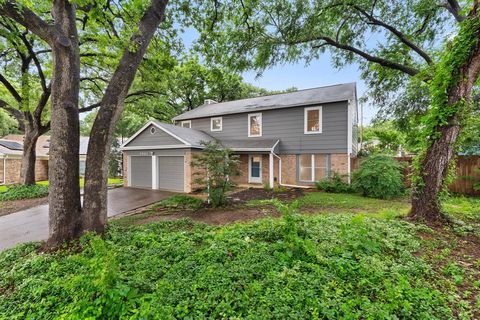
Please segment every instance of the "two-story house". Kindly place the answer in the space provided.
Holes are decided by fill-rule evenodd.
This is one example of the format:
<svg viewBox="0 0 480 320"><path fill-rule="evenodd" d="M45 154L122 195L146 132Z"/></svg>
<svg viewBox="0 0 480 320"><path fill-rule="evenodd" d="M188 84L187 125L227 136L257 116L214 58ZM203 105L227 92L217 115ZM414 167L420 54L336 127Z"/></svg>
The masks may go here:
<svg viewBox="0 0 480 320"><path fill-rule="evenodd" d="M217 140L224 146L229 148L240 155L241 166L241 175L234 180L240 185L261 186L265 185L306 186L313 186L314 182L325 178L335 172L349 176L351 169L351 157L356 156L357 136L357 99L355 82L260 97L218 103L207 100L205 104L173 118L174 124L150 121L122 145L124 153L124 178L126 186L170 190L182 192L190 192L194 190L194 174L195 168L191 166L192 156L197 152L202 152L201 142Z"/></svg>

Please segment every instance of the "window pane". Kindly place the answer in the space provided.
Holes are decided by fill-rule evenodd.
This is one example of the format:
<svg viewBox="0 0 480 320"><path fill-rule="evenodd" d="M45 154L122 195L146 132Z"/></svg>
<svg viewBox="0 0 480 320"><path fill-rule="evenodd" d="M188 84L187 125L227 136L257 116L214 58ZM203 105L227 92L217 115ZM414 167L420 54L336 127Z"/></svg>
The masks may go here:
<svg viewBox="0 0 480 320"><path fill-rule="evenodd" d="M261 131L260 125L261 117L259 116L251 116L250 119L250 135L260 135Z"/></svg>
<svg viewBox="0 0 480 320"><path fill-rule="evenodd" d="M190 122L182 122L182 127L186 128L190 128L191 124Z"/></svg>
<svg viewBox="0 0 480 320"><path fill-rule="evenodd" d="M327 178L327 155L317 154L315 156L315 178L314 176L315 181L317 181L322 180Z"/></svg>
<svg viewBox="0 0 480 320"><path fill-rule="evenodd" d="M255 156L251 158L251 177L255 177L256 178L260 177L260 163L261 159L259 156Z"/></svg>
<svg viewBox="0 0 480 320"><path fill-rule="evenodd" d="M312 181L312 158L310 154L303 154L299 156L299 167L300 171L299 175L299 179L303 181Z"/></svg>
<svg viewBox="0 0 480 320"><path fill-rule="evenodd" d="M221 119L212 119L212 128L213 130L217 130L221 129Z"/></svg>
<svg viewBox="0 0 480 320"><path fill-rule="evenodd" d="M318 109L316 110L308 110L307 113L307 131L310 132L314 132L319 131L320 127L319 126L319 115L320 113Z"/></svg>

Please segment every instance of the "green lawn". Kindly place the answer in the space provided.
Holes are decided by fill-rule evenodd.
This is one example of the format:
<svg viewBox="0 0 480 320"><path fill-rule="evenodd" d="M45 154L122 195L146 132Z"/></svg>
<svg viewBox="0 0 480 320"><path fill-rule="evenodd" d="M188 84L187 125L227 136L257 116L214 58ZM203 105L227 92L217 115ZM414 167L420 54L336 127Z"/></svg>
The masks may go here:
<svg viewBox="0 0 480 320"><path fill-rule="evenodd" d="M55 318L78 319L163 319L232 318L269 319L273 318L322 319L452 319L476 319L480 308L480 257L475 261L474 246L463 242L468 239L449 230L436 230L397 219L408 211L408 200L387 201L364 198L356 195L308 193L300 202L300 210L309 214L299 216L292 207L279 206L284 213L283 218L266 218L249 223L213 227L184 220L151 223L146 225L126 226L118 221L111 222L105 238L90 235L82 238L80 243L52 253L37 254L35 244L26 244L0 254L0 319L34 319ZM459 217L465 212L479 212L479 201L454 198L446 203L450 214ZM169 205L194 203L183 198L163 202Z"/></svg>
<svg viewBox="0 0 480 320"><path fill-rule="evenodd" d="M108 184L110 185L121 184L123 183L123 179L119 178L109 178L108 180ZM42 185L48 185L48 180L44 181L38 181L37 184ZM5 190L9 187L7 186L0 186L0 192L7 191ZM79 182L81 187L85 186L84 185L84 180L82 177Z"/></svg>

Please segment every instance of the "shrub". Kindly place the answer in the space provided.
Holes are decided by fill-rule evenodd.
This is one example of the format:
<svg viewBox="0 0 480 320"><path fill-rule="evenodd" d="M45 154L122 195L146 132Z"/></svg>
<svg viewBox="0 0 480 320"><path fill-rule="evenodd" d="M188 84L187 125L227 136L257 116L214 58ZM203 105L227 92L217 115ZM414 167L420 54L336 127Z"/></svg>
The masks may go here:
<svg viewBox="0 0 480 320"><path fill-rule="evenodd" d="M195 182L205 187L208 194L208 203L215 207L221 206L227 203L226 191L230 189L233 184L232 180L230 178L239 175L239 155L234 155L230 149L224 147L215 141L216 142L200 142L204 147L203 152L194 155L192 163L192 166L196 168L195 175L196 177Z"/></svg>
<svg viewBox="0 0 480 320"><path fill-rule="evenodd" d="M174 195L157 203L157 207L177 208L182 209L188 209L195 210L200 209L203 205L204 203L202 199L197 198L186 195Z"/></svg>
<svg viewBox="0 0 480 320"><path fill-rule="evenodd" d="M340 174L334 172L333 176L326 179L320 181L316 181L315 184L317 189L322 191L336 193L350 193L354 191L351 185L345 182Z"/></svg>
<svg viewBox="0 0 480 320"><path fill-rule="evenodd" d="M48 195L48 186L42 185L14 185L8 187L6 191L0 193L0 201L19 200L24 199L37 198L44 197Z"/></svg>
<svg viewBox="0 0 480 320"><path fill-rule="evenodd" d="M404 185L402 179L402 167L396 160L391 157L382 155L375 155L367 158L361 163L360 168L354 175L353 187L365 196L383 199L389 199L401 195L404 191Z"/></svg>

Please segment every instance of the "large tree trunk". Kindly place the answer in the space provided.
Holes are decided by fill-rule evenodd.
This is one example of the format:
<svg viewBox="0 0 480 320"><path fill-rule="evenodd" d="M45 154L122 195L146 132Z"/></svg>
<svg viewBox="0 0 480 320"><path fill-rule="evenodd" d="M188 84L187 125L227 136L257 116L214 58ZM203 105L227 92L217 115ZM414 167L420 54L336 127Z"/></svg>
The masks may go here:
<svg viewBox="0 0 480 320"><path fill-rule="evenodd" d="M470 107L472 96L472 89L480 73L480 27L477 27L474 35L475 39L475 43L471 48L467 58L464 63L460 66L456 83L451 84L447 91L448 101L446 105L440 107L446 110L457 110L454 114L450 115L446 124L440 124L434 129L438 135L434 135L421 164L421 171L419 174L419 181L415 187L412 197L412 208L410 214L410 218L417 220L438 224L446 220L441 210L441 206L439 202L439 194L446 181L451 160L454 156L456 142L460 132L463 113ZM477 19L477 4L467 19ZM455 47L451 48L450 57L457 59L462 57L455 57ZM463 48L466 44L459 42L454 44ZM471 32L470 28L465 31L463 27L460 32Z"/></svg>
<svg viewBox="0 0 480 320"><path fill-rule="evenodd" d="M80 67L79 51L75 21L75 7L66 0L54 0L52 14L55 20L55 26L68 36L69 42L55 41L52 46L54 71L52 78L51 111L51 138L49 158L49 236L48 245L55 247L63 242L76 238L79 234L79 220L81 209L79 179L79 114L78 110Z"/></svg>
<svg viewBox="0 0 480 320"><path fill-rule="evenodd" d="M436 140L432 144L428 149L423 160L420 174L422 185L415 188L412 197L412 209L409 217L415 220L437 224L445 222L446 218L442 212L439 200L439 194L441 191L448 174L450 163L454 155L455 143L459 135L460 127L457 123L457 116L451 118L449 125L441 128L441 136Z"/></svg>
<svg viewBox="0 0 480 320"><path fill-rule="evenodd" d="M151 0L150 5L145 12L139 24L139 32L133 35L111 80L108 85L96 118L91 131L86 164L84 203L82 222L82 231L94 231L98 233L104 233L107 217L107 184L109 155L116 123L124 108L124 101L141 61L158 26L164 17L164 13L168 0Z"/></svg>
<svg viewBox="0 0 480 320"><path fill-rule="evenodd" d="M32 128L32 124L27 124L26 127L23 144L23 152L21 168L20 179L20 184L30 185L34 185L36 182L35 174L36 162L36 147L37 141L40 135L39 131Z"/></svg>

